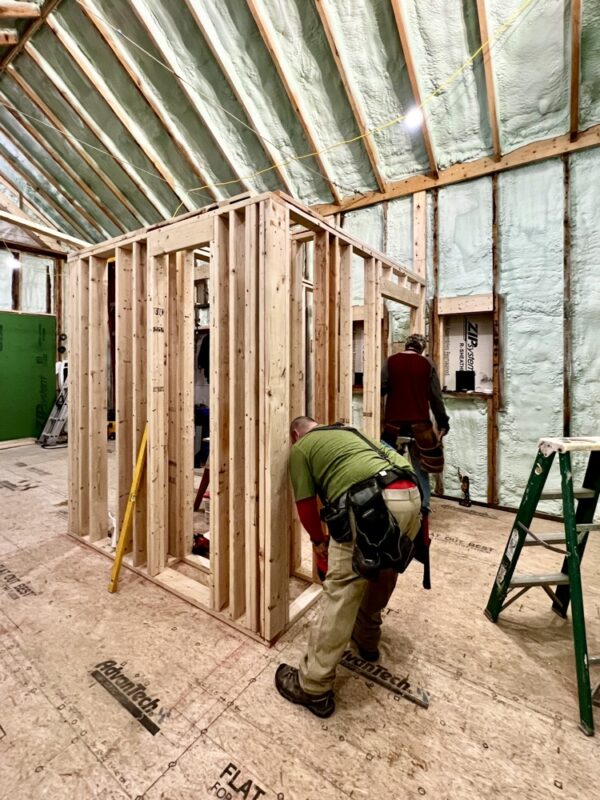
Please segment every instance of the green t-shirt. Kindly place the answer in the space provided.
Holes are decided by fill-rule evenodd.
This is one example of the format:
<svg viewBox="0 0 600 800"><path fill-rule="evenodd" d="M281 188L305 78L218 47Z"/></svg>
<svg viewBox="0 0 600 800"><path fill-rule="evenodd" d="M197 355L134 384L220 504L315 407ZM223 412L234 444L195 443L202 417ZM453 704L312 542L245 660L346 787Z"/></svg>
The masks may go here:
<svg viewBox="0 0 600 800"><path fill-rule="evenodd" d="M374 475L390 466L390 462L379 455L352 431L342 429L336 430L320 430L316 427L292 446L289 457L289 472L296 501L316 496L318 487L331 503L353 485ZM370 440L386 453L391 461L400 468L412 470L408 461L393 450L377 440Z"/></svg>

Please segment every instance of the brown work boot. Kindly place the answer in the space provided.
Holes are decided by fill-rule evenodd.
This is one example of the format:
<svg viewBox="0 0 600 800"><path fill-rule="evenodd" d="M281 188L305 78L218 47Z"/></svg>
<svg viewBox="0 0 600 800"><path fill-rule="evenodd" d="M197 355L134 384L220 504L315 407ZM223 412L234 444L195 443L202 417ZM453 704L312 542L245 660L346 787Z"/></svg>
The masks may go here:
<svg viewBox="0 0 600 800"><path fill-rule="evenodd" d="M334 694L331 690L321 694L313 694L303 691L299 681L298 669L285 664L280 664L275 674L275 684L278 691L284 698L290 702L304 706L319 718L327 718L335 711L335 705Z"/></svg>

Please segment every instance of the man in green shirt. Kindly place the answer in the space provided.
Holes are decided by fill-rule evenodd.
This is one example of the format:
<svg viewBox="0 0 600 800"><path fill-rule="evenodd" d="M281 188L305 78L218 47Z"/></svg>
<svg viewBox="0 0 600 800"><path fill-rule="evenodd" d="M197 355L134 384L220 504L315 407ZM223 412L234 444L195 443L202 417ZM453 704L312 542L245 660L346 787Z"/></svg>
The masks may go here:
<svg viewBox="0 0 600 800"><path fill-rule="evenodd" d="M354 541L344 542L331 541L323 531L317 505L317 495L335 507L337 500L356 484L379 474L390 475L391 465L414 476L409 462L389 447L383 455L378 452L350 428L321 428L314 419L305 416L294 419L290 429L293 444L289 455L289 471L299 516L313 543L320 577L324 580L320 620L311 632L307 649L298 669L285 664L279 665L275 680L278 691L289 701L303 705L319 717L329 717L335 709L333 686L336 669L350 638L354 640L363 659L375 662L379 657L378 645L381 633L382 613L396 585L397 573L392 570L381 570L376 581L368 581L354 572L352 565ZM386 484L382 495L401 530L414 540L419 530L421 499L415 480L400 479L389 482L382 478ZM370 440L379 451L386 446L374 440Z"/></svg>

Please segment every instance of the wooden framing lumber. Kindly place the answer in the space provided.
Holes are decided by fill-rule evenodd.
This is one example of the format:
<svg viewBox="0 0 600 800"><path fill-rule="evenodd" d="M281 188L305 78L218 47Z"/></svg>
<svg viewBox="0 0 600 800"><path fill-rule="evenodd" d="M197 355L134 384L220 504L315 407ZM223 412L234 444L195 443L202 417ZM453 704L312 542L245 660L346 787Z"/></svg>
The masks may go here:
<svg viewBox="0 0 600 800"><path fill-rule="evenodd" d="M461 163L440 171L437 177L426 175L417 175L398 181L389 183L386 192L367 192L355 197L346 198L340 203L315 205L314 210L320 214L326 216L365 207L385 201L404 196L411 195L416 192L458 183L486 175L490 175L563 155L600 146L600 124L579 133L576 139L572 141L569 133L527 144L503 155L499 160L487 156L470 162Z"/></svg>
<svg viewBox="0 0 600 800"><path fill-rule="evenodd" d="M175 209L169 209L151 187L146 178L141 177L139 173L123 156L116 147L113 138L96 121L50 63L40 54L32 44L28 43L24 49L48 79L70 106L81 120L102 144L106 150L119 165L135 186L146 198L162 218L170 218ZM115 107L111 106L113 112L118 117ZM160 180L161 176L157 173L156 177ZM143 150L138 140L138 145Z"/></svg>
<svg viewBox="0 0 600 800"><path fill-rule="evenodd" d="M0 28L0 45L4 46L17 44L18 40L18 33L16 29Z"/></svg>
<svg viewBox="0 0 600 800"><path fill-rule="evenodd" d="M496 95L491 52L489 44L489 35L487 22L486 5L485 0L477 0L477 10L480 38L483 48L482 53L489 121L492 139L492 151L494 160L499 161L502 154L501 148Z"/></svg>
<svg viewBox="0 0 600 800"><path fill-rule="evenodd" d="M368 133L369 127L360 106L353 93L343 62L342 57L333 32L325 0L315 0L316 8L343 86L359 132L362 137L362 142L366 152L378 186L380 191L385 191L385 180L382 174L373 137Z"/></svg>
<svg viewBox="0 0 600 800"><path fill-rule="evenodd" d="M143 216L116 185L99 167L94 160L76 138L69 133L60 119L38 95L11 65L7 70L7 74L13 79L30 100L48 120L54 128L68 140L70 145L74 150L130 213L142 224L148 224ZM61 95L67 103L69 102Z"/></svg>
<svg viewBox="0 0 600 800"><path fill-rule="evenodd" d="M570 88L570 137L572 141L577 139L579 128L580 73L581 63L581 0L571 0L571 65Z"/></svg>
<svg viewBox="0 0 600 800"><path fill-rule="evenodd" d="M64 252L57 249L53 236L51 241L43 234L37 229L46 227L31 220L20 208L10 201L8 197L2 195L0 198L0 219L20 227L28 231L34 240L38 243L41 248L59 253Z"/></svg>
<svg viewBox="0 0 600 800"><path fill-rule="evenodd" d="M427 120L425 108L423 106L417 71L414 61L410 44L408 32L401 4L401 0L391 0L392 7L398 32L413 96L415 102L415 106L421 110L423 116L422 125L422 135L430 166L431 175L435 177L438 175L438 170L433 143L431 137Z"/></svg>
<svg viewBox="0 0 600 800"><path fill-rule="evenodd" d="M40 13L32 17L32 21L28 26L21 34L18 43L7 52L0 62L0 74L5 71L10 64L22 50L30 39L42 26L46 20L59 4L62 0L45 0L45 2L40 8L38 4L35 5ZM31 3L18 3L25 8L34 5ZM13 8L15 4L11 4ZM4 4L9 6L9 3ZM11 17L11 14L6 15Z"/></svg>
<svg viewBox="0 0 600 800"><path fill-rule="evenodd" d="M41 9L39 4L34 2L19 2L16 0L3 0L0 3L0 18L6 17L9 18L37 18L41 16Z"/></svg>
<svg viewBox="0 0 600 800"><path fill-rule="evenodd" d="M319 152L319 148L315 134L308 122L299 98L287 76L283 67L281 58L265 16L260 9L258 0L246 0L264 43L270 55L274 65L296 115L302 127L311 151L336 204L340 203L340 196L338 190L331 177Z"/></svg>
<svg viewBox="0 0 600 800"><path fill-rule="evenodd" d="M426 279L426 254L427 232L427 197L426 192L420 192L413 195L413 271L424 280ZM420 297L419 304L411 313L411 328L413 332L425 335L425 314L426 294L424 284L416 287Z"/></svg>
<svg viewBox="0 0 600 800"><path fill-rule="evenodd" d="M272 643L317 597L320 590L301 565L301 531L294 519L287 472L290 417L304 412L308 402L305 334L311 297L321 318L319 402L326 421L352 413L352 262L361 257L365 263L365 323L367 335L365 381L366 429L376 435L379 423L379 375L382 352L382 276L384 268L415 304L424 279L384 257L359 255L372 252L340 229L276 192L239 198L96 245L69 259L71 274L69 303L72 332L72 445L69 469L69 532L108 555L106 409L107 261L115 257L117 450L118 494L114 507L123 506L142 432L148 421L147 469L136 501L132 549L123 562L129 568L254 637ZM191 552L193 526L194 296L195 252L199 247L209 251L210 328L211 468L210 568L198 564ZM316 243L314 284L306 267L309 244L302 240L304 222ZM290 575L310 585L290 604ZM196 569L197 579L178 571L180 563Z"/></svg>
<svg viewBox="0 0 600 800"><path fill-rule="evenodd" d="M439 315L460 314L471 314L492 312L494 303L493 298L493 292L488 294L472 295L467 295L456 297L438 299L438 307L437 312Z"/></svg>
<svg viewBox="0 0 600 800"><path fill-rule="evenodd" d="M80 519L79 512L80 495L79 486L79 460L81 449L79 420L81 412L80 392L81 382L79 351L81 344L80 327L81 313L79 305L79 292L78 285L81 270L79 261L72 261L69 266L68 329L68 354L69 362L68 395L69 399L67 428L68 434L68 484L69 488L68 505L68 529L70 534L78 536Z"/></svg>
<svg viewBox="0 0 600 800"><path fill-rule="evenodd" d="M501 406L501 370L500 333L501 299L499 292L500 273L498 231L499 200L498 193L498 175L493 175L492 180L492 283L493 305L492 334L493 338L492 367L492 396L488 400L488 503L494 505L498 504L498 467L499 463L498 444L499 433L498 426L498 416Z"/></svg>

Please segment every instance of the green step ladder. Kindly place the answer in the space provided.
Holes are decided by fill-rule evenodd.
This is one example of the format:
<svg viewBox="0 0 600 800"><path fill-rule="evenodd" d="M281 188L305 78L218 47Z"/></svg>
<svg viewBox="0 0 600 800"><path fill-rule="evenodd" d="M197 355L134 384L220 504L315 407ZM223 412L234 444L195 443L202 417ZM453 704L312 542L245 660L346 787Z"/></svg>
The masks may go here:
<svg viewBox="0 0 600 800"><path fill-rule="evenodd" d="M570 603L571 609L581 728L586 735L594 735L593 703L588 666L600 660L588 658L580 565L590 532L600 530L600 525L593 522L600 492L600 437L580 437L576 438L544 438L539 441L537 456L508 540L485 611L486 616L495 623L501 612L534 586L540 586L551 598L553 611L565 619ZM542 575L515 575L515 569L524 546L542 546L564 556L561 572ZM540 499L562 499L563 509L564 533L534 534L529 529ZM590 452L582 489L574 490L572 477L571 452ZM561 492L542 493L556 453L558 453L561 478Z"/></svg>

